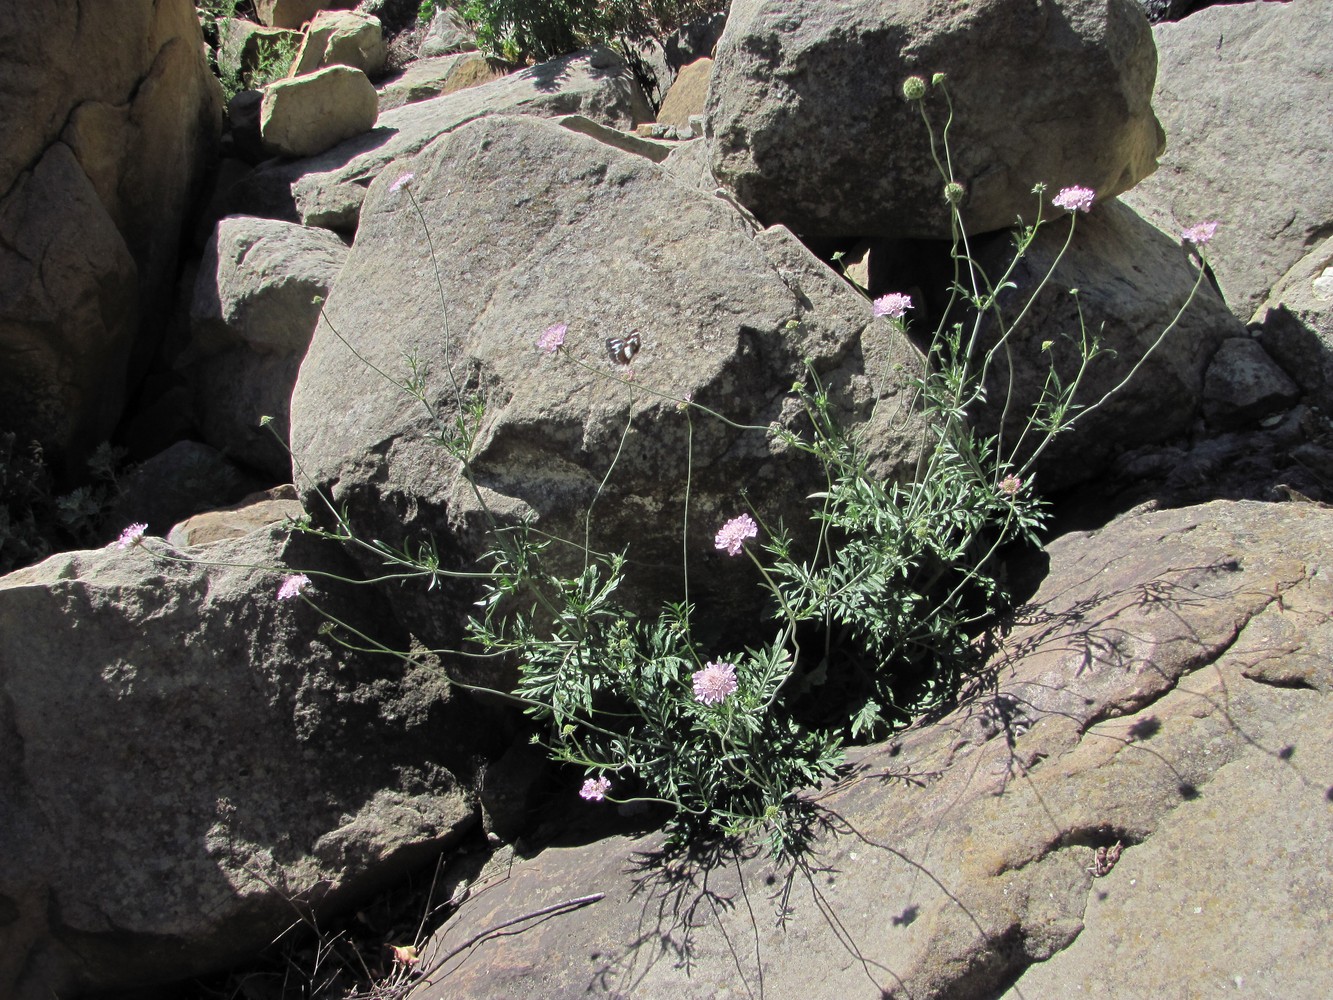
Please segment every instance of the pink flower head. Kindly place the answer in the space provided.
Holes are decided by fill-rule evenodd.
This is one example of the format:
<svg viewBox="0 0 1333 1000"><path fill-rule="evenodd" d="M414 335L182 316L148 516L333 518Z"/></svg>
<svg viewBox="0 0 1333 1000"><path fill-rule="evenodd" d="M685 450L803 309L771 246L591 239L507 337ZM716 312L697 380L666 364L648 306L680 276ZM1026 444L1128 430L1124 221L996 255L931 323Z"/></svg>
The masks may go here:
<svg viewBox="0 0 1333 1000"><path fill-rule="evenodd" d="M1213 237L1219 224L1216 220L1197 224L1184 230L1181 234L1183 240L1199 247L1206 245Z"/></svg>
<svg viewBox="0 0 1333 1000"><path fill-rule="evenodd" d="M582 798L589 801L602 801L611 787L611 782L609 778L602 776L595 779L589 778L583 784L579 793Z"/></svg>
<svg viewBox="0 0 1333 1000"><path fill-rule="evenodd" d="M305 592L311 585L310 579L304 574L286 576L280 587L276 598L281 601L291 600Z"/></svg>
<svg viewBox="0 0 1333 1000"><path fill-rule="evenodd" d="M999 492L1009 497L1013 497L1017 495L1022 487L1022 481L1018 476L1010 475L1004 478L999 482L998 487Z"/></svg>
<svg viewBox="0 0 1333 1000"><path fill-rule="evenodd" d="M735 674L736 668L733 664L719 661L707 663L704 669L696 672L692 675L694 697L704 705L719 704L738 689L738 682Z"/></svg>
<svg viewBox="0 0 1333 1000"><path fill-rule="evenodd" d="M1087 188L1076 186L1064 188L1051 200L1056 207L1071 211L1089 212L1095 199L1095 192Z"/></svg>
<svg viewBox="0 0 1333 1000"><path fill-rule="evenodd" d="M737 556L742 550L743 544L746 539L758 537L758 526L751 516L747 514L741 514L725 523L717 533L715 540L715 547L720 550L725 550L730 556Z"/></svg>
<svg viewBox="0 0 1333 1000"><path fill-rule="evenodd" d="M396 194L413 182L415 178L415 174L411 172L405 172L396 179L391 185L389 189L390 193Z"/></svg>
<svg viewBox="0 0 1333 1000"><path fill-rule="evenodd" d="M538 348L545 353L554 354L563 346L568 325L564 323L557 323L548 327L539 337L537 343Z"/></svg>
<svg viewBox="0 0 1333 1000"><path fill-rule="evenodd" d="M886 316L895 319L901 319L907 310L913 308L913 304L909 295L901 293L889 293L873 301L873 314L876 318Z"/></svg>
<svg viewBox="0 0 1333 1000"><path fill-rule="evenodd" d="M117 543L117 548L122 550L126 548L140 544L147 530L147 523L132 523L122 531Z"/></svg>

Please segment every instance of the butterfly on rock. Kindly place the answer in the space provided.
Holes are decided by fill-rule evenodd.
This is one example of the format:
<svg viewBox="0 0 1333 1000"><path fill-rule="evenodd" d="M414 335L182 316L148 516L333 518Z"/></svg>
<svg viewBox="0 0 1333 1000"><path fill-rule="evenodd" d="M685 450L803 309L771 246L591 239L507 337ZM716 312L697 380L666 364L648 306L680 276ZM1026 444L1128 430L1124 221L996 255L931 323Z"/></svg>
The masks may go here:
<svg viewBox="0 0 1333 1000"><path fill-rule="evenodd" d="M618 365L628 365L639 351L641 347L640 337L637 332L633 332L622 338L611 338L606 340L606 347L611 361Z"/></svg>

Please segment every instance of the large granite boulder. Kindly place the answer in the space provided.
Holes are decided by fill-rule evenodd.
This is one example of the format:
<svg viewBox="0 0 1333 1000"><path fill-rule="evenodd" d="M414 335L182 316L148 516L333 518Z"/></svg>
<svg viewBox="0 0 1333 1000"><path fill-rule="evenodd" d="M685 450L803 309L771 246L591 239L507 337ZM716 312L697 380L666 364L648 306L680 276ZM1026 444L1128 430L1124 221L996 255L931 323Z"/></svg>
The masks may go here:
<svg viewBox="0 0 1333 1000"><path fill-rule="evenodd" d="M949 139L955 179L965 184L964 220L973 233L1009 227L1020 214L1031 220L1033 184L1089 187L1104 199L1127 190L1154 170L1163 136L1149 105L1157 62L1150 27L1133 0L1063 0L1037 5L1024 0L991 0L947 5L929 0L827 4L813 0L736 0L717 50L708 107L713 172L764 223L783 223L804 236L878 235L950 238L950 220L928 136L917 107L902 96L904 78L946 73L954 114ZM926 103L938 134L949 109L936 91Z"/></svg>
<svg viewBox="0 0 1333 1000"><path fill-rule="evenodd" d="M774 1000L846 997L1157 997L1242 991L1273 997L1322 996L1333 875L1310 860L1325 848L1333 805L1333 583L1326 560L1333 549L1333 511L1315 504L1220 503L1125 518L1099 531L1067 535L1049 544L1050 572L993 661L990 679L946 718L855 754L848 777L814 797L823 822L812 851L797 863L719 853L664 860L658 836L551 845L478 887L423 951L415 1000L647 996L692 999L761 994Z"/></svg>
<svg viewBox="0 0 1333 1000"><path fill-rule="evenodd" d="M329 297L292 397L292 440L299 484L349 506L358 530L391 543L433 536L452 566L463 566L490 545L484 533L492 514L503 522L533 516L542 530L584 539L585 513L596 499L591 542L601 552L632 546L648 611L679 595L681 528L689 467L689 542L698 555L690 593L709 617L759 595L711 546L718 525L742 509L744 490L763 511L799 522L821 474L766 428L772 422L802 430L805 419L790 390L813 364L847 422L871 421L872 451L887 476L916 457L918 425L903 415L915 352L885 321L872 322L869 304L781 228L756 234L728 203L682 186L649 160L533 117L486 117L447 134L370 185L355 243ZM430 414L391 380L405 379L409 354L430 367L428 402L445 429L461 414L458 396L485 401L467 476L439 445ZM612 363L605 342L637 333L642 348L628 367ZM568 325L564 351L547 356L536 341L554 323ZM424 632L448 622L439 604L423 603L417 612ZM689 421L682 402L689 397L733 423L699 414ZM405 609L413 598L405 589L394 597ZM907 422L901 436L888 430L895 420Z"/></svg>
<svg viewBox="0 0 1333 1000"><path fill-rule="evenodd" d="M37 0L0 5L0 37L6 40L0 78L0 248L0 428L40 442L65 472L81 467L84 454L109 437L166 321L186 213L196 195L221 128L221 91L204 61L201 29L190 0L132 0L114 5Z"/></svg>
<svg viewBox="0 0 1333 1000"><path fill-rule="evenodd" d="M321 301L327 296L347 254L347 247L333 233L274 220L229 216L220 221L206 248L196 279L189 311L190 336L175 366L187 376L195 393L195 416L203 438L278 483L290 478L290 456L286 448L289 402L298 369L319 317ZM262 417L274 418L270 426L260 426Z"/></svg>
<svg viewBox="0 0 1333 1000"><path fill-rule="evenodd" d="M263 947L292 922L294 904L314 914L357 903L459 839L478 819L468 786L470 754L493 755L498 729L475 704L464 709L437 671L351 652L321 630L323 615L300 599L275 599L287 566L298 565L316 579L314 600L346 621L383 632L385 613L373 595L343 591L317 571L345 575L348 567L329 546L313 547L272 525L208 545L178 550L153 537L136 546L62 554L0 579L0 928L0 995L20 1000L119 990L145 996L149 985L217 970Z"/></svg>
<svg viewBox="0 0 1333 1000"><path fill-rule="evenodd" d="M1158 24L1153 30L1161 58L1153 104L1167 129L1168 143L1159 171L1125 198L1144 217L1169 231L1209 218L1221 223L1207 253L1224 298L1239 320L1248 321L1280 280L1333 227L1333 186L1327 182L1333 147L1333 48L1311 40L1333 37L1333 6L1322 0L1295 0L1289 3L1254 3L1212 6L1178 22Z"/></svg>

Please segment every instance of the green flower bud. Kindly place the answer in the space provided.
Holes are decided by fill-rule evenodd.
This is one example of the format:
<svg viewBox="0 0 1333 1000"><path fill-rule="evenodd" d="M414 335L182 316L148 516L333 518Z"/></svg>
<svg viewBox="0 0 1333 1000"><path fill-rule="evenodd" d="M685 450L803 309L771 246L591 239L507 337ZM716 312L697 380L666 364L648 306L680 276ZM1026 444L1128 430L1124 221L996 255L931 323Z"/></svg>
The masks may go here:
<svg viewBox="0 0 1333 1000"><path fill-rule="evenodd" d="M947 203L954 206L960 205L966 194L965 186L961 183L955 181L951 181L944 187L944 198Z"/></svg>
<svg viewBox="0 0 1333 1000"><path fill-rule="evenodd" d="M924 97L926 90L926 83L920 76L910 76L902 83L902 92L904 97L910 101L916 101L920 100Z"/></svg>
<svg viewBox="0 0 1333 1000"><path fill-rule="evenodd" d="M939 86L945 83L946 79L946 74L942 72L938 72L933 75L932 80L932 85Z"/></svg>

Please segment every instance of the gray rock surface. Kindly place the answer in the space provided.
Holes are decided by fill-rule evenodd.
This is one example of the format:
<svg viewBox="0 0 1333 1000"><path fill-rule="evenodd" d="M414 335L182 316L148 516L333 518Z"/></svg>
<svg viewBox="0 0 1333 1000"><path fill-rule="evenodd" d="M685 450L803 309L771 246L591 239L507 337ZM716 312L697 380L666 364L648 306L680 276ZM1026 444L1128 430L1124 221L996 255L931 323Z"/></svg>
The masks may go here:
<svg viewBox="0 0 1333 1000"><path fill-rule="evenodd" d="M955 179L965 184L964 220L973 234L1008 227L1018 215L1032 216L1032 185L1090 187L1104 199L1125 191L1154 170L1163 136L1149 105L1157 61L1149 25L1132 0L1063 0L1035 6L1025 0L984 0L963 5L906 0L897 3L736 0L718 46L709 98L708 124L715 176L766 224L782 223L804 236L908 236L950 238L950 221L941 198L943 187L917 107L903 99L900 86L909 75L947 74L955 115L950 137ZM948 109L936 93L927 103L938 133Z"/></svg>
<svg viewBox="0 0 1333 1000"><path fill-rule="evenodd" d="M305 75L278 81L266 87L261 107L260 132L264 148L273 155L294 158L315 156L328 150L345 140L366 133L374 127L378 114L378 95L364 72L348 66L334 65Z"/></svg>
<svg viewBox="0 0 1333 1000"><path fill-rule="evenodd" d="M73 5L58 0L0 5L0 37L6 40L0 72L0 294L0 428L43 443L49 458L65 471L79 468L86 453L110 436L166 321L188 209L198 192L221 125L221 90L205 64L200 26L189 0L132 0L116 5Z"/></svg>
<svg viewBox="0 0 1333 1000"><path fill-rule="evenodd" d="M760 995L772 998L971 997L996 996L1017 978L1013 998L1212 996L1235 990L1279 997L1320 996L1326 971L1323 950L1333 878L1308 860L1322 848L1333 811L1333 624L1327 554L1333 550L1333 511L1310 504L1219 504L1127 517L1098 532L1071 534L1050 543L1051 571L993 662L994 677L948 717L856 754L851 776L815 797L828 824L801 867L725 856L661 861L657 837L548 848L479 886L426 950L421 968L430 974L411 1000L600 996L696 998ZM523 915L595 892L601 900L523 922ZM1119 861L1097 869L1097 850L1120 844ZM474 935L477 942L435 965ZM482 933L514 919L506 933Z"/></svg>
<svg viewBox="0 0 1333 1000"><path fill-rule="evenodd" d="M1168 147L1158 172L1125 197L1128 204L1169 233L1209 219L1221 222L1207 255L1228 305L1239 319L1247 321L1268 295L1271 288L1327 234L1333 222L1333 187L1328 182L1333 143L1333 47L1311 43L1313 39L1333 37L1333 6L1322 0L1295 0L1289 3L1253 3L1212 6L1178 22L1159 24L1153 29L1161 58L1153 104L1168 133Z"/></svg>
<svg viewBox="0 0 1333 1000"><path fill-rule="evenodd" d="M371 594L344 592L317 571L345 573L348 567L330 547L304 545L269 527L199 548L174 551L152 537L135 547L63 554L0 579L0 912L0 995L23 1000L121 989L146 996L148 985L217 969L265 946L301 912L355 904L458 839L478 818L465 786L468 754L485 752L496 731L472 704L463 716L438 672L351 653L319 631L324 618L301 600L275 601L282 575L297 565L314 577L318 604L363 626L384 614Z"/></svg>

